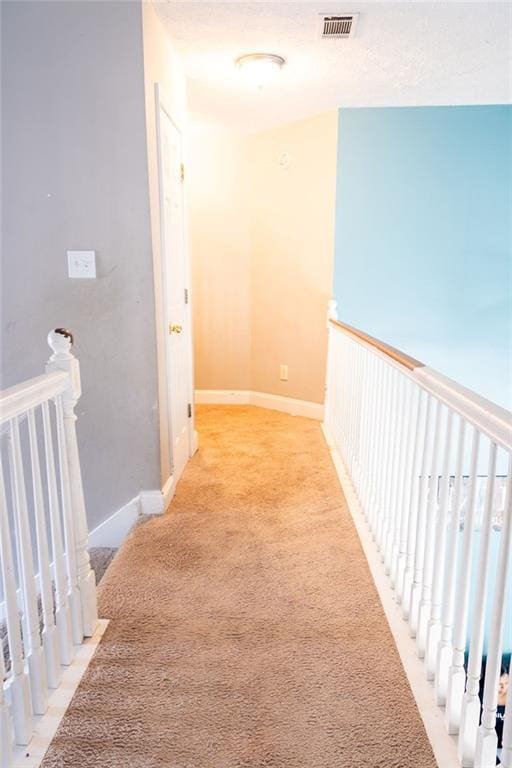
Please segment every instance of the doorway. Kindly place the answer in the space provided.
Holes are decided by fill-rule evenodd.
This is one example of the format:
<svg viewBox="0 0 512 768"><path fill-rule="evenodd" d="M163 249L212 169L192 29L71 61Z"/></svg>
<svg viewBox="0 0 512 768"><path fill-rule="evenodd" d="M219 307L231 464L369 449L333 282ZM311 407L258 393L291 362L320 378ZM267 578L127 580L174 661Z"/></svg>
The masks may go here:
<svg viewBox="0 0 512 768"><path fill-rule="evenodd" d="M185 224L183 144L181 132L173 120L160 87L157 83L155 89L157 138L159 173L161 255L163 302L162 320L164 327L167 409L169 445L174 486L179 479L188 460L194 451L192 351L191 317L189 301L189 282Z"/></svg>

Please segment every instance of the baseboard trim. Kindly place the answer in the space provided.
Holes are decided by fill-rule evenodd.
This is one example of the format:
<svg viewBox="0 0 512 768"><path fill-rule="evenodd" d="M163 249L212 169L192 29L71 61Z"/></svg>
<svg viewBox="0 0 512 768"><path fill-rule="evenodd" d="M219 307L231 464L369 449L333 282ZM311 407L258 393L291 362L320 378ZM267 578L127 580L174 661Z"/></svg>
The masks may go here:
<svg viewBox="0 0 512 768"><path fill-rule="evenodd" d="M443 710L436 705L432 686L425 676L424 664L416 655L414 642L410 638L407 622L403 620L400 606L396 603L374 541L364 519L364 514L340 454L326 425L322 422L322 429L346 502L357 532L390 629L404 669L438 765L444 768L460 768L457 752L456 739L447 733L444 723Z"/></svg>
<svg viewBox="0 0 512 768"><path fill-rule="evenodd" d="M140 517L147 515L154 515L163 514L168 507L173 497L175 488L174 478L171 474L161 490L142 491L104 521L89 532L88 541L89 548L100 547L118 547Z"/></svg>
<svg viewBox="0 0 512 768"><path fill-rule="evenodd" d="M195 402L198 404L219 404L242 405L246 405L250 403L250 392L242 390L195 390Z"/></svg>
<svg viewBox="0 0 512 768"><path fill-rule="evenodd" d="M194 430L193 433L192 439L191 454L191 458L196 453L199 447L199 436L197 430Z"/></svg>
<svg viewBox="0 0 512 768"><path fill-rule="evenodd" d="M301 416L321 421L324 415L324 405L308 401L270 394L257 392L250 392L250 404L260 407L283 412L297 416Z"/></svg>
<svg viewBox="0 0 512 768"><path fill-rule="evenodd" d="M212 404L251 405L268 409L275 410L293 415L302 416L322 421L324 413L324 406L318 403L261 392L241 390L195 390L195 403L200 404Z"/></svg>
<svg viewBox="0 0 512 768"><path fill-rule="evenodd" d="M15 746L13 757L13 768L39 768L55 734L87 669L108 626L109 620L99 619L92 637L84 639L83 644L75 648L76 653L70 665L62 668L62 679L58 688L50 691L47 711L44 715L35 718L34 731L29 744L25 746Z"/></svg>
<svg viewBox="0 0 512 768"><path fill-rule="evenodd" d="M164 485L162 489L163 501L163 512L166 511L174 495L175 489L174 476L170 475Z"/></svg>
<svg viewBox="0 0 512 768"><path fill-rule="evenodd" d="M141 491L139 496L140 504L140 511L141 515L156 515L164 513L164 496L162 490L153 490L151 491Z"/></svg>
<svg viewBox="0 0 512 768"><path fill-rule="evenodd" d="M118 547L135 523L140 515L140 497L136 496L92 530L89 532L88 541L89 548L100 547Z"/></svg>

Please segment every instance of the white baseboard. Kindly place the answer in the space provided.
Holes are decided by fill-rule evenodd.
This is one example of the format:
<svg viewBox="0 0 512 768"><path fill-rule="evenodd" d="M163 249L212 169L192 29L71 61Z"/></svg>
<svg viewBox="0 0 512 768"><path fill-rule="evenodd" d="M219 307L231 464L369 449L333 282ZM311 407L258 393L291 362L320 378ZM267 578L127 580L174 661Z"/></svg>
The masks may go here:
<svg viewBox="0 0 512 768"><path fill-rule="evenodd" d="M99 619L92 637L85 638L81 646L75 646L75 655L70 665L62 668L62 679L58 688L49 692L48 708L45 714L35 718L33 734L28 745L14 747L12 768L39 768L62 719L66 712L74 695L107 628L109 620Z"/></svg>
<svg viewBox="0 0 512 768"><path fill-rule="evenodd" d="M89 548L100 547L118 547L135 523L140 515L140 497L136 496L90 532L89 531L88 544Z"/></svg>
<svg viewBox="0 0 512 768"><path fill-rule="evenodd" d="M195 403L202 404L254 405L260 407L319 420L323 420L324 408L323 404L315 403L298 399L260 392L240 390L195 390Z"/></svg>
<svg viewBox="0 0 512 768"><path fill-rule="evenodd" d="M405 672L421 716L438 765L444 768L460 768L457 752L456 739L447 733L444 722L444 710L435 704L433 687L426 677L423 663L416 654L415 645L409 634L409 628L407 622L403 620L400 606L395 601L388 577L385 573L382 561L365 520L358 498L339 452L326 425L322 423L322 428L343 493L357 532L387 620Z"/></svg>
<svg viewBox="0 0 512 768"><path fill-rule="evenodd" d="M174 477L172 474L167 480L164 485L162 490L163 500L163 507L162 512L166 511L174 495L175 489Z"/></svg>
<svg viewBox="0 0 512 768"><path fill-rule="evenodd" d="M198 404L218 404L241 405L246 405L250 403L250 392L241 390L195 390L195 402Z"/></svg>
<svg viewBox="0 0 512 768"><path fill-rule="evenodd" d="M308 401L270 394L257 392L250 392L250 404L260 407L283 412L293 415L301 416L322 421L324 414L324 405Z"/></svg>
<svg viewBox="0 0 512 768"><path fill-rule="evenodd" d="M139 495L135 497L95 528L89 532L88 543L89 548L100 547L118 547L129 532L140 516L161 514L166 511L174 494L174 479L171 474L161 490L141 491Z"/></svg>
<svg viewBox="0 0 512 768"><path fill-rule="evenodd" d="M140 513L143 515L153 515L162 514L164 511L164 498L162 490L154 490L152 491L141 491L139 496L140 504Z"/></svg>
<svg viewBox="0 0 512 768"><path fill-rule="evenodd" d="M199 436L197 430L194 430L192 439L191 456L193 456L197 451L199 447Z"/></svg>

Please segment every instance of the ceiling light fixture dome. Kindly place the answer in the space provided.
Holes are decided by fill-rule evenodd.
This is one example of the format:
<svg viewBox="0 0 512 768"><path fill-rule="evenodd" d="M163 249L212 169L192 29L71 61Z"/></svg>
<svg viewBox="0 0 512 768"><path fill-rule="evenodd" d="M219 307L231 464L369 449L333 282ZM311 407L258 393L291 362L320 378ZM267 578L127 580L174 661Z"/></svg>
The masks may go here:
<svg viewBox="0 0 512 768"><path fill-rule="evenodd" d="M261 88L273 78L282 68L286 62L284 58L276 54L264 53L254 53L242 55L235 60L235 64L248 80Z"/></svg>

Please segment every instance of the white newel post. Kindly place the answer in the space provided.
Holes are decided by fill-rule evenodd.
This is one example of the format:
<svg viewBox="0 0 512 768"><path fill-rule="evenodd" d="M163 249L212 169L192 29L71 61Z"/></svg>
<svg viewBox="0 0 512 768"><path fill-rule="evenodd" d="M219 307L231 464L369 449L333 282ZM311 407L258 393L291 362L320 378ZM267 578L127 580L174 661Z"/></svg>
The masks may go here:
<svg viewBox="0 0 512 768"><path fill-rule="evenodd" d="M70 386L62 395L63 415L69 474L74 533L75 560L82 610L83 632L85 636L92 636L97 623L97 609L95 575L91 568L87 547L88 543L88 532L82 482L76 433L76 417L74 409L81 394L79 363L70 351L73 343L72 334L64 329L57 329L48 333L48 343L53 352L46 366L47 373L59 370L69 372Z"/></svg>

